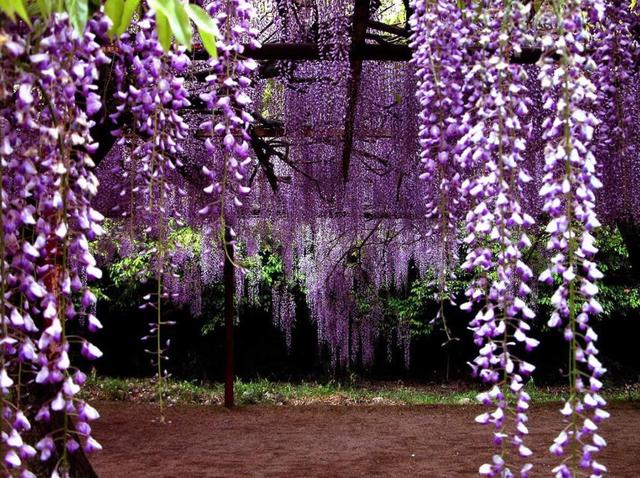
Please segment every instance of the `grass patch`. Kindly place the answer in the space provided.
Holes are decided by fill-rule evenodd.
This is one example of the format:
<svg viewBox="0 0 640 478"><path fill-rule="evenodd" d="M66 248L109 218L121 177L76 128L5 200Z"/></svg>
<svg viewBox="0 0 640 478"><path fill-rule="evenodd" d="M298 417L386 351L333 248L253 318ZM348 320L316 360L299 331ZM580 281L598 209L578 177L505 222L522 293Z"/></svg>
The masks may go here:
<svg viewBox="0 0 640 478"><path fill-rule="evenodd" d="M235 385L235 396L237 405L267 404L272 405L307 405L316 404L339 405L470 405L476 403L475 397L479 391L467 384L435 385L414 385L410 386L394 382L367 382L345 385L338 382L318 383L292 383L259 380L247 382L237 381ZM92 376L81 393L85 399L142 402L155 402L157 398L154 383L148 379L129 379ZM190 404L219 405L223 403L224 387L220 383L202 384L187 381L167 380L165 384L164 395L167 402L175 404ZM539 387L528 385L527 389L534 403L560 403L565 395L565 390L559 387ZM640 402L640 384L608 388L604 395L610 402Z"/></svg>

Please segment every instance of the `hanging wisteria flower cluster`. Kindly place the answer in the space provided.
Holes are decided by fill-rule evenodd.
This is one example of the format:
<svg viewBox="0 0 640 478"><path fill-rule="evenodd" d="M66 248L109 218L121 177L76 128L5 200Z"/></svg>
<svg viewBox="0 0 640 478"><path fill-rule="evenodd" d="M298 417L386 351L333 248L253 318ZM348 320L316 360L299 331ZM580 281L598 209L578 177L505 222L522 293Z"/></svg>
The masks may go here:
<svg viewBox="0 0 640 478"><path fill-rule="evenodd" d="M522 209L524 190L532 178L526 171L524 154L530 131L532 101L527 88L527 71L519 62L523 49L535 43L527 24L531 6L516 2L505 2L468 14L469 23L466 29L458 28L463 38L441 33L430 23L448 9L442 2L413 2L413 60L418 66L418 97L421 103L421 156L428 169L422 176L444 190L440 165L453 158L464 178L457 177L468 211L465 219L468 253L462 268L475 275L463 310L479 309L470 324L481 353L472 364L473 371L493 387L477 399L496 410L478 416L476 422L494 425L494 442L501 447L493 462L480 466L480 474L490 476L514 476L517 455L527 458L533 453L525 444L530 399L523 386L535 367L516 356L516 349L532 350L539 342L528 335L535 314L527 302L533 273L522 257L531 244L526 232L534 223L533 216ZM541 41L544 62L539 77L543 93L543 108L552 112L542 123L545 152L545 174L540 194L544 200L543 212L551 215L549 250L558 252L540 279L552 285L558 275L563 281L553 298L555 310L549 325L564 326L573 357L570 366L572 395L562 412L572 420L550 448L560 455L573 439L583 449L580 463L569 463L570 457L554 471L559 477L572 476L581 467L599 477L606 470L591 457L605 442L596 433L597 423L608 415L602 408L604 402L598 393L604 369L596 358L595 333L587 324L588 316L601 309L594 297L597 289L593 282L602 276L592 259L596 251L591 231L600 224L595 216L595 190L600 186L590 145L598 121L587 107L595 104L594 86L586 75L596 68L583 53L588 36L580 11L587 11L592 22L602 20L603 5L574 3L542 17L547 30ZM443 134L437 120L454 113L463 114L463 136L443 154ZM470 63L463 90L456 81L439 81L438 71L459 72L460 56ZM447 211L446 195L442 195L438 210L430 203L428 217L440 228ZM459 98L459 104L440 110L441 89L453 85L446 99ZM441 43L452 49L465 44L462 54L445 54ZM533 465L526 463L520 469L521 476L528 476ZM516 456L509 455L508 445L515 445ZM590 376L588 385L583 382L585 371ZM450 228L455 236L455 217ZM583 419L580 430L577 415Z"/></svg>
<svg viewBox="0 0 640 478"><path fill-rule="evenodd" d="M431 2L412 1L413 14L410 22L412 30L411 45L414 51L412 62L416 65L418 81L417 97L421 108L419 113L420 125L419 135L421 161L425 166L425 172L420 175L429 185L426 208L431 231L438 239L440 259L437 264L437 285L440 305L438 315L442 320L449 339L451 339L444 314L444 303L453 299L446 287L458 262L458 227L463 209L460 171L464 169L460 156L461 150L458 146L458 141L468 128L464 120L466 109L463 90L468 45L465 33L469 28L461 11L456 2L444 0Z"/></svg>
<svg viewBox="0 0 640 478"><path fill-rule="evenodd" d="M209 185L203 191L213 198L206 206L199 211L201 215L213 218L213 224L217 226L217 235L221 242L225 241L225 227L231 227L243 204L241 199L249 193L248 176L249 166L252 162L250 140L248 129L254 120L250 112L252 101L247 90L251 82L250 75L258 67L254 60L241 57L246 47L259 48L256 29L250 24L255 13L253 6L245 0L223 1L215 0L208 5L208 12L215 21L222 36L218 44L218 57L208 60L212 71L206 79L209 86L208 91L199 95L211 112L211 117L200 125L201 131L208 136L205 142L205 147L211 158L202 168ZM230 229L229 235L233 238L235 233Z"/></svg>
<svg viewBox="0 0 640 478"><path fill-rule="evenodd" d="M638 169L633 158L638 156L635 143L632 139L635 128L634 115L636 95L633 91L633 74L635 66L640 59L640 47L633 31L637 27L639 20L637 12L630 8L627 2L617 0L606 3L603 17L598 28L593 31L592 43L595 48L593 59L597 67L597 74L593 77L597 98L595 111L598 117L606 120L600 122L596 131L594 154L598 157L615 157L620 159L605 167L601 162L597 167L606 188L610 187L618 189L619 194L600 194L598 200L607 203L607 219L631 220L635 210L634 206L635 196L632 192Z"/></svg>
<svg viewBox="0 0 640 478"><path fill-rule="evenodd" d="M607 469L594 458L606 444L598 426L609 415L600 392L604 368L599 359L592 319L599 312L595 231L603 220L632 220L637 207L637 134L631 134L640 106L637 99L638 16L619 0L498 1L410 0L406 28L384 24L381 2L370 1L370 21L358 45L353 1L211 0L202 10L181 0L141 3L128 34L96 12L81 35L77 15L54 14L21 21L0 13L0 314L0 392L3 474L30 477L26 462L37 457L59 476L68 472L70 454L99 449L88 424L99 414L76 396L87 378L69 362L75 349L89 360L102 354L80 331L101 329L89 281L102 277L89 246L101 233L102 215L95 210L98 182L92 170L99 156L89 130L106 117L118 125L115 152L100 165L100 174L117 192L107 209L116 238L125 238L120 254L148 256L154 291L145 296L143 306L155 311L149 334L162 408L166 339L162 332L166 302L187 289L175 273L188 264L192 275L219 278L223 257L234 258L235 229L253 237L255 251L263 239L277 241L286 279L298 274L319 334L336 366L373 361L384 314L377 301L381 290L408 288L411 274L435 273L440 314L453 297L449 287L463 252L462 270L473 278L462 308L473 313L469 328L481 353L470 365L489 388L477 398L491 409L475 420L493 427L494 457L478 469L483 476L530 476L532 450L527 446L529 397L524 387L535 368L524 355L539 344L531 335L533 271L525 258L534 250L529 237L536 221L547 242L541 281L555 290L548 325L561 329L570 349L570 396L562 410L566 425L550 447L563 461L553 470L556 477L603 476ZM298 299L285 287L272 291L272 310L290 345ZM178 6L201 29L202 46L189 57L185 32L165 30L177 21L152 9ZM251 56L278 27L276 52L302 43L301 59L266 60L259 66ZM184 225L203 242L187 252L175 248L175 231ZM412 62L368 61L394 52L411 52ZM597 194L603 183L621 188L619 196ZM521 63L533 50L542 55L536 66ZM408 343L407 323L394 330L401 342ZM36 427L44 432L31 444L26 433ZM100 46L110 42L111 67ZM171 44L171 35L185 39L184 48ZM268 13L258 19L255 4ZM241 292L245 276L235 278ZM203 50L217 57L203 60Z"/></svg>
<svg viewBox="0 0 640 478"><path fill-rule="evenodd" d="M91 436L90 421L98 417L96 410L76 396L87 377L69 362L73 348L89 359L100 357L101 351L80 335L85 327L92 331L103 327L92 312L96 299L86 281L102 277L88 244L102 233L101 215L90 206L98 185L91 156L97 146L91 138L92 117L101 109L101 101L97 91L98 68L109 62L96 40L105 36L109 25L105 19L91 20L83 36L77 33L66 14L56 14L47 22L38 24L31 34L38 35L37 41L28 41L20 25L3 21L0 61L2 70L0 144L2 210L0 214L0 236L2 296L2 327L0 381L2 392L3 441L6 446L2 467L7 475L22 469L20 477L35 476L26 468L26 461L38 454L41 461L49 461L49 469L57 476L68 473L68 456L82 448L88 452L102 448ZM50 430L36 443L28 444L23 435L34 426L35 419L39 429ZM31 396L22 397L22 389L28 384L33 384Z"/></svg>
<svg viewBox="0 0 640 478"><path fill-rule="evenodd" d="M558 286L552 298L554 310L548 323L550 327L562 328L564 336L570 346L569 372L570 396L562 410L567 424L554 441L550 451L566 458L554 470L555 475L562 478L573 476L580 470L593 477L603 476L607 469L593 457L607 444L597 432L599 423L610 415L603 409L606 404L600 393L602 385L600 379L605 370L597 357L596 334L589 323L590 317L603 311L595 296L599 290L595 282L603 276L594 260L597 250L593 233L600 224L595 212L595 191L603 185L596 173L597 162L593 153L595 129L601 121L591 112L597 101L596 89L588 73L598 68L585 50L589 35L587 21L596 22L601 20L606 7L599 0L586 2L568 1L549 15L548 21L553 27L542 39L543 46L560 57L560 61L547 60L541 69L539 77L543 91L543 107L547 112L543 125L545 142L545 173L540 194L544 200L543 211L551 217L546 229L550 237L546 248L553 253L552 265L539 276L541 281Z"/></svg>
<svg viewBox="0 0 640 478"><path fill-rule="evenodd" d="M179 155L183 152L182 142L187 136L188 126L178 111L190 105L182 74L190 63L182 47L165 53L156 33L156 22L152 12L148 12L136 25L138 30L135 34L123 34L118 43L121 54L114 68L118 89L116 97L120 103L111 118L116 122L124 115L130 115L133 119L129 128L116 131L120 145L129 147L121 161L122 183L121 196L130 202L121 214L127 219L128 234L134 234L132 222L134 217L152 246L145 252L150 256L150 267L156 282L156 290L144 297L145 303L140 307L155 309L157 319L149 324L149 334L142 338L151 343L157 383L160 418L163 422L163 377L167 374L163 367L169 342L163 339L162 327L171 323L163 318L163 302L171 297L164 284L176 275L169 239L171 227L183 223L179 209L175 207L176 199L186 193L170 179L177 174L176 170L183 165Z"/></svg>
<svg viewBox="0 0 640 478"><path fill-rule="evenodd" d="M522 187L531 180L523 165L528 129L526 124L529 103L525 83L527 75L522 65L511 63L512 56L519 54L527 39L523 32L529 8L520 2L506 2L484 10L479 17L477 28L480 50L475 57L475 63L468 75L469 83L475 88L473 126L461 141L465 148L461 157L470 162L475 174L464 181L463 187L470 206L465 222L469 251L462 267L477 276L465 294L469 301L461 307L469 311L476 305L480 307L470 324L476 344L482 347L472 366L475 373L493 388L477 397L481 402L495 408L494 412L481 414L475 421L495 426L494 443L500 446L500 453L494 456L493 463L482 465L480 474L491 476L513 476L516 462L507 449L512 444L520 456L526 458L533 454L523 441L529 430L526 425L530 398L524 388L524 379L529 377L535 367L515 355L516 343L522 343L528 352L537 345L537 340L527 336L531 326L526 322L534 318L534 312L526 301L531 290L528 284L534 273L523 261L523 252L531 243L525 230L534 224L532 216L524 212L521 205ZM525 462L520 471L521 476L527 476L533 465Z"/></svg>

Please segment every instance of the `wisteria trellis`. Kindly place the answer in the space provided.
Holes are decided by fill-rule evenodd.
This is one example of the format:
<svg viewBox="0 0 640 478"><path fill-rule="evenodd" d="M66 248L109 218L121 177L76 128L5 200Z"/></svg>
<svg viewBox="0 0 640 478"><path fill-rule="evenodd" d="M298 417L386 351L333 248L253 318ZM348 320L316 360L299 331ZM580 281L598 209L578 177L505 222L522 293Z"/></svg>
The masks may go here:
<svg viewBox="0 0 640 478"><path fill-rule="evenodd" d="M0 365L5 473L31 477L29 459L52 460L51 473L69 474L68 454L99 449L88 424L99 414L76 396L86 378L68 359L73 346L89 359L102 355L79 331L101 329L88 281L102 276L88 244L102 234L102 213L111 219L110 240L118 243L121 255L147 252L158 289L140 302L158 312L149 332L160 384L164 374L163 303L199 295L203 283L220 278L225 228L232 227L249 250L263 239L279 243L287 277L299 271L320 339L329 346L335 363L371 359L382 316L375 295L380 286L406 284L409 263L423 271L437 269L438 301L453 300L445 286L466 250L461 266L475 277L462 308L472 312L470 327L480 351L471 368L489 386L478 398L492 409L475 420L494 426L495 456L478 470L485 476L528 476L532 467L526 440L529 400L523 384L535 369L525 354L539 344L530 334L532 319L560 328L570 347L570 395L562 410L565 426L549 449L560 457L554 476L603 476L607 469L594 456L606 445L597 428L608 415L600 393L604 368L597 358L596 335L588 320L601 310L596 298L598 271L593 233L602 220L636 219L637 147L633 121L637 107L637 15L618 0L555 0L536 5L515 0L468 3L451 0L411 0L405 28L394 29L413 49L412 62L367 61L355 79L351 37L353 1L216 0L200 3L218 26L218 58L204 60L175 45L164 52L155 15L142 9L127 34L110 39L108 19L98 11L81 35L63 12L26 23L3 16L0 28L0 119L2 330ZM536 317L533 270L524 260L532 230L547 233L549 265L539 279L556 287L551 318ZM256 61L244 55L262 43L317 43L318 56L306 61ZM199 259L167 245L172 230L185 224L201 232L204 242ZM275 319L289 338L296 306L286 287L273 290ZM90 129L108 115L115 125L116 145L103 161ZM343 181L344 118L354 117L349 181ZM34 421L62 423L30 443L26 436ZM193 290L180 289L176 277L187 257ZM384 23L389 2L370 2L370 18ZM371 301L367 317L357 317L356 294ZM535 65L518 60L531 48L543 52ZM48 387L42 399L22 395L33 386ZM355 80L363 82L356 103L347 101ZM619 195L600 195L599 189L618 183ZM407 343L407 330L401 325L396 332L399 342Z"/></svg>

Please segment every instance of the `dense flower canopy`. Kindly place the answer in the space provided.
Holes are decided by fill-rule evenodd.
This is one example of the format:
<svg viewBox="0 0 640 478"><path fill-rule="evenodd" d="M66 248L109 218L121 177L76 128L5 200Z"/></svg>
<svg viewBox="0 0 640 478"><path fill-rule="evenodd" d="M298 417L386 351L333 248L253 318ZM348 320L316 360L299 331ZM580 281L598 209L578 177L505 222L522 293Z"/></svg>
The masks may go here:
<svg viewBox="0 0 640 478"><path fill-rule="evenodd" d="M98 413L75 396L86 377L69 363L69 347L77 347L86 358L97 358L101 351L67 328L95 330L103 326L93 314L95 298L87 282L101 276L88 241L98 241L103 256L148 254L158 290L140 301L158 313L149 333L159 382L163 377L162 304L172 300L199 306L202 287L221 278L225 237L232 238L238 268L265 243L274 244L284 261L284 276L301 284L321 341L329 347L335 365L371 360L383 317L377 298L380 289L406 286L410 270L433 274L439 302L455 300L446 285L459 267L474 277L461 308L470 312L470 327L480 351L471 368L490 388L478 398L493 409L476 420L495 425L494 441L501 450L479 472L489 476L529 476L526 415L529 399L523 385L534 369L525 355L538 345L530 333L532 319L560 328L571 349L571 394L562 411L568 423L550 449L567 457L555 470L556 476L602 476L606 470L594 457L606 443L597 433L599 422L608 416L599 392L604 368L597 358L596 333L588 322L599 310L594 234L601 222L638 221L637 111L638 17L624 1L580 0L534 3L504 0L474 4L449 0L399 2L367 0L212 0L186 6L200 33L189 51L187 34L159 2L141 3L127 31L114 33L113 18L98 10L81 30L74 12L58 12L26 21L20 10L3 14L0 29L0 137L2 212L2 354L0 382L7 449L3 466L31 477L24 463L38 452L44 461L61 448L60 472L66 472L66 453L99 448L88 423ZM534 271L526 259L532 235L545 236L547 264L539 279L555 287L552 316L536 318ZM50 384L56 392L33 408L11 400L17 369L31 381ZM296 304L287 286L273 290L274 320L290 338ZM56 413L64 414L64 425L29 445L20 438L32 420L49 422ZM203 245L198 251L170 243L174 231L184 226L199 232ZM394 336L407 346L407 324L398 324ZM109 236L101 241L103 215L108 218ZM238 275L239 295L250 282Z"/></svg>

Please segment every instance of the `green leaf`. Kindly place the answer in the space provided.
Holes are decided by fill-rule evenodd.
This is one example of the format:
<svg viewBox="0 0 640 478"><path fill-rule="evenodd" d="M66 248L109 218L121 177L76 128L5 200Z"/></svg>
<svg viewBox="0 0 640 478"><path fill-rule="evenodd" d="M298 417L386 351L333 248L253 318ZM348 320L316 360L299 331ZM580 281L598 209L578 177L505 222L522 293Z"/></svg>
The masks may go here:
<svg viewBox="0 0 640 478"><path fill-rule="evenodd" d="M184 7L190 19L196 24L198 28L216 36L219 37L220 35L216 22L209 16L203 8L198 5L194 4L188 4L184 6Z"/></svg>
<svg viewBox="0 0 640 478"><path fill-rule="evenodd" d="M166 18L171 32L179 43L190 49L192 33L190 22L183 3L179 0L148 0L149 6L158 13L161 13Z"/></svg>
<svg viewBox="0 0 640 478"><path fill-rule="evenodd" d="M190 49L192 40L192 30L190 21L184 3L180 0L173 0L175 14L175 22L172 22L172 18L169 18L170 23L175 36L178 42Z"/></svg>
<svg viewBox="0 0 640 478"><path fill-rule="evenodd" d="M13 3L14 8L17 14L29 25L31 25L30 19L24 5L23 0L14 0Z"/></svg>
<svg viewBox="0 0 640 478"><path fill-rule="evenodd" d="M47 0L37 0L34 6L37 6L37 11L32 10L33 13L39 13L40 16L45 19L49 17L50 16L52 11L52 7L49 1Z"/></svg>
<svg viewBox="0 0 640 478"><path fill-rule="evenodd" d="M131 23L132 18L134 13L138 7L140 0L125 0L124 2L122 15L118 27L114 29L114 35L118 36L122 35L127 29Z"/></svg>
<svg viewBox="0 0 640 478"><path fill-rule="evenodd" d="M83 34L88 18L88 0L65 0L66 10L70 17L71 22L79 35Z"/></svg>
<svg viewBox="0 0 640 478"><path fill-rule="evenodd" d="M204 47L212 58L217 58L217 50L216 41L220 34L216 23L205 11L202 7L194 4L187 4L185 7L186 11L190 18L196 25Z"/></svg>
<svg viewBox="0 0 640 478"><path fill-rule="evenodd" d="M112 23L109 33L111 36L119 28L122 18L124 7L124 0L107 0L105 4L105 12L107 16L108 16Z"/></svg>
<svg viewBox="0 0 640 478"><path fill-rule="evenodd" d="M198 31L203 45L207 52L209 53L210 57L216 59L218 56L217 45L216 40L216 36L208 32L203 30L199 26Z"/></svg>
<svg viewBox="0 0 640 478"><path fill-rule="evenodd" d="M13 0L0 0L0 12L4 12L7 16L9 16L11 20L15 21L15 13L16 9Z"/></svg>
<svg viewBox="0 0 640 478"><path fill-rule="evenodd" d="M156 10L156 27L159 40L164 50L166 51L170 50L172 37L171 31L167 17L161 12Z"/></svg>

